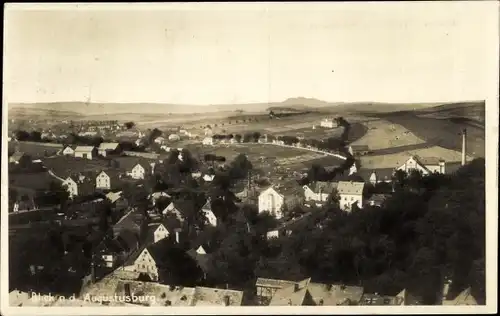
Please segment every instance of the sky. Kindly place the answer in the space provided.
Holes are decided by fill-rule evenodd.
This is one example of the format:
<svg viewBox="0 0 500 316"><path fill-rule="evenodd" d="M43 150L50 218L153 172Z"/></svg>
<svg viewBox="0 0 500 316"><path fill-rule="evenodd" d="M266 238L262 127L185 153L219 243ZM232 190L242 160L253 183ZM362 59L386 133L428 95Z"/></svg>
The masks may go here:
<svg viewBox="0 0 500 316"><path fill-rule="evenodd" d="M111 4L91 7L70 5L29 7L13 6L6 9L4 44L5 68L4 83L9 102L47 102L70 101L114 102L144 102L204 105L282 101L294 97L308 97L333 102L372 101L377 102L437 102L485 99L495 50L491 49L491 38L497 36L497 16L485 2L472 4L464 2L426 3L393 2L381 3L261 4L257 3L144 6L131 5L118 7Z"/></svg>

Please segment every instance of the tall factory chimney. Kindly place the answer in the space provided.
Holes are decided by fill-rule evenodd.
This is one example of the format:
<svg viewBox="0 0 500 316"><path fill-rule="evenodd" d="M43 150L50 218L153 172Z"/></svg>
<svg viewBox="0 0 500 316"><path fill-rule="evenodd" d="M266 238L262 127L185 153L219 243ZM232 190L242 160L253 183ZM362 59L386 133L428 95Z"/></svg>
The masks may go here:
<svg viewBox="0 0 500 316"><path fill-rule="evenodd" d="M462 159L461 164L463 167L466 163L466 151L467 149L466 144L467 130L464 128L462 132Z"/></svg>

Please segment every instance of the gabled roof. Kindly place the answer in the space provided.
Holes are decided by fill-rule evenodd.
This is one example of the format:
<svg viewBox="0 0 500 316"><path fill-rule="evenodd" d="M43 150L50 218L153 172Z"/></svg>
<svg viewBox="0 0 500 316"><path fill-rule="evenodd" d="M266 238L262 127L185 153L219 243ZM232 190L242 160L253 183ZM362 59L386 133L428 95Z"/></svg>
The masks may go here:
<svg viewBox="0 0 500 316"><path fill-rule="evenodd" d="M196 248L194 248L187 251L187 254L196 261L198 265L204 272L208 272L210 268L209 263L211 256L210 254L201 254L197 252Z"/></svg>
<svg viewBox="0 0 500 316"><path fill-rule="evenodd" d="M22 152L14 152L9 158L10 160L15 161L19 161L25 154Z"/></svg>
<svg viewBox="0 0 500 316"><path fill-rule="evenodd" d="M113 203L120 199L122 195L122 191L117 191L119 192L110 192L106 194L106 198L112 202L110 203Z"/></svg>
<svg viewBox="0 0 500 316"><path fill-rule="evenodd" d="M311 279L309 278L294 284L280 289L275 292L270 302L269 306L288 306L286 305L295 306L300 306L304 303L305 296L308 290L308 286Z"/></svg>
<svg viewBox="0 0 500 316"><path fill-rule="evenodd" d="M328 193L328 194L333 192L333 190L337 188L338 184L337 182L329 182L317 181L308 185L309 188L315 193L319 193L320 191L323 193Z"/></svg>
<svg viewBox="0 0 500 316"><path fill-rule="evenodd" d="M443 305L478 305L478 303L474 296L472 295L471 288L469 287L461 292L453 299L449 300L445 300L443 301Z"/></svg>
<svg viewBox="0 0 500 316"><path fill-rule="evenodd" d="M75 152L91 152L96 148L93 146L78 146L75 148Z"/></svg>
<svg viewBox="0 0 500 316"><path fill-rule="evenodd" d="M197 286L195 289L195 292L192 306L241 306L243 298L243 292L234 290L211 288Z"/></svg>
<svg viewBox="0 0 500 316"><path fill-rule="evenodd" d="M343 181L339 181L337 188L337 191L341 194L352 194L361 195L363 192L365 184L364 182Z"/></svg>
<svg viewBox="0 0 500 316"><path fill-rule="evenodd" d="M359 302L363 294L364 290L362 287L355 286L337 285L331 284L313 283L309 283L308 290L311 297L316 305L325 305L330 306L337 305L341 305L347 302L355 303Z"/></svg>
<svg viewBox="0 0 500 316"><path fill-rule="evenodd" d="M117 243L126 251L131 251L137 248L139 244L139 237L134 232L126 230L122 230L115 238Z"/></svg>
<svg viewBox="0 0 500 316"><path fill-rule="evenodd" d="M440 162L444 162L444 160L437 157L422 157L415 155L414 158L418 161L425 166L432 166L439 165Z"/></svg>
<svg viewBox="0 0 500 316"><path fill-rule="evenodd" d="M272 185L261 192L261 193L271 188L283 197L298 196L303 196L304 194L302 187L299 185L297 181L293 180L294 181L288 181L284 183L276 185Z"/></svg>
<svg viewBox="0 0 500 316"><path fill-rule="evenodd" d="M116 150L118 148L119 144L120 143L110 143L104 142L100 144L98 148L100 150Z"/></svg>

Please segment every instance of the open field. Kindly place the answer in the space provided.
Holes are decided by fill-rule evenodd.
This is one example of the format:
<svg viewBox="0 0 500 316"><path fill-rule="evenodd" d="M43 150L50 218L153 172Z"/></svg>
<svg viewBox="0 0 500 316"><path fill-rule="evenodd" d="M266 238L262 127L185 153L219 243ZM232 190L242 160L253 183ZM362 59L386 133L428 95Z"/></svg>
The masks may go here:
<svg viewBox="0 0 500 316"><path fill-rule="evenodd" d="M34 158L38 158L43 157L46 155L55 155L59 150L63 149L63 145L58 144L46 143L24 142L9 142L8 147L9 151L13 152L17 150L18 151L26 153Z"/></svg>
<svg viewBox="0 0 500 316"><path fill-rule="evenodd" d="M324 165L336 165L341 164L342 160L333 156L328 156L303 149L297 148L284 147L268 144L261 144L253 143L251 144L221 145L211 146L193 146L187 148L202 158L204 154L210 153L226 157L227 161L233 160L237 155L242 153L246 155L251 162L258 168L265 166L279 166L289 168L293 170L300 170L308 167L316 161Z"/></svg>
<svg viewBox="0 0 500 316"><path fill-rule="evenodd" d="M457 151L461 151L462 141L460 134L463 128L467 128L467 154L476 157L484 157L485 153L485 131L483 129L466 124L455 123L448 120L438 119L418 116L411 113L386 115L385 114L384 119L397 124L401 125L419 138L423 140L431 147L437 146Z"/></svg>
<svg viewBox="0 0 500 316"><path fill-rule="evenodd" d="M43 164L48 168L46 169L52 170L57 177L65 178L73 173L80 173L95 172L103 170L110 169L109 160L103 159L94 159L90 160L82 158L78 158L62 156L48 158L43 160Z"/></svg>

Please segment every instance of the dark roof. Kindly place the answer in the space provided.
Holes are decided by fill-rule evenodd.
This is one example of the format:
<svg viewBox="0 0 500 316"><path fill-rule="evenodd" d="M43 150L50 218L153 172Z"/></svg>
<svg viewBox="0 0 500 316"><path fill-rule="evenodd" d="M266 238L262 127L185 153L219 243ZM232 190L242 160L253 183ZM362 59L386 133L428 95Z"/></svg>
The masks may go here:
<svg viewBox="0 0 500 316"><path fill-rule="evenodd" d="M428 165L439 165L440 162L444 162L444 160L437 157L421 157L417 155L415 155L414 158L422 164L423 164L424 167Z"/></svg>
<svg viewBox="0 0 500 316"><path fill-rule="evenodd" d="M317 193L321 190L322 193L332 193L335 188L336 190L338 183L339 182L329 182L318 181L314 182L307 186L314 192Z"/></svg>
<svg viewBox="0 0 500 316"><path fill-rule="evenodd" d="M195 251L198 247L194 249L192 249L188 250L187 253L190 257L194 259L199 267L200 267L202 271L207 272L211 269L209 264L211 257L211 255L207 253L208 254L200 254Z"/></svg>
<svg viewBox="0 0 500 316"><path fill-rule="evenodd" d="M122 248L123 249L127 251L132 251L138 247L139 245L139 238L137 234L131 231L125 230L123 230L115 237L116 241Z"/></svg>
<svg viewBox="0 0 500 316"><path fill-rule="evenodd" d="M118 168L125 171L130 171L138 164L140 164L147 171L151 170L151 163L154 162L153 160L141 157L123 156L121 157L117 157L112 159L116 161L117 161L119 165Z"/></svg>

